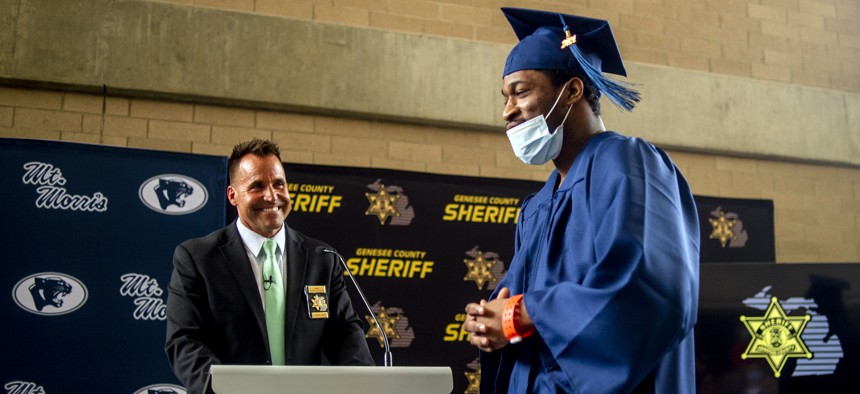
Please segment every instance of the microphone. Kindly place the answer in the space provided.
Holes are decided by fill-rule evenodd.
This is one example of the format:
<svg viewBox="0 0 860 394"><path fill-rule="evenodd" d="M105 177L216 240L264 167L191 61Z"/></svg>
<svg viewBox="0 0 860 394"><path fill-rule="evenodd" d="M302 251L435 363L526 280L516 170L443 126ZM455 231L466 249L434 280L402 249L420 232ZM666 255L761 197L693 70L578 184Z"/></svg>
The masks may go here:
<svg viewBox="0 0 860 394"><path fill-rule="evenodd" d="M273 278L270 274L267 279L265 277L263 281L264 286L264 290L269 290L271 287L275 282L273 279Z"/></svg>
<svg viewBox="0 0 860 394"><path fill-rule="evenodd" d="M369 312L377 326L382 336L385 350L384 357L384 366L389 367L393 366L392 355L390 349L388 337L369 304L363 292L345 262L343 258L335 249L324 246L319 246L315 248L315 252L320 255L328 254L332 254L337 257L344 269L351 279L356 289L366 308Z"/></svg>

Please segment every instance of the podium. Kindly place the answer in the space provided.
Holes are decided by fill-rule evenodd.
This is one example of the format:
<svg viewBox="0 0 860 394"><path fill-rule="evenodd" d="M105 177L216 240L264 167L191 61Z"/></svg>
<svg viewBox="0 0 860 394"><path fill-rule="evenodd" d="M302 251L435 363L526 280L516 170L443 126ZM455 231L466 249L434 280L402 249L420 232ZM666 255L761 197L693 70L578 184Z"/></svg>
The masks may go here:
<svg viewBox="0 0 860 394"><path fill-rule="evenodd" d="M365 366L261 366L239 365L212 365L210 371L210 385L216 394L243 394L292 392L299 393L348 393L353 392L429 394L450 393L453 389L453 379L450 367L387 367Z"/></svg>

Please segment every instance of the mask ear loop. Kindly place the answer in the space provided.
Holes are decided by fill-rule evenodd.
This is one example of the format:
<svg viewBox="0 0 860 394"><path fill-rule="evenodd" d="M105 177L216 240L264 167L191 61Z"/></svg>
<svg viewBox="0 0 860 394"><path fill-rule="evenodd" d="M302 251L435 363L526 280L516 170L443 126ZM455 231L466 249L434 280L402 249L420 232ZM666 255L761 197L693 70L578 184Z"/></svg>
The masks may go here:
<svg viewBox="0 0 860 394"><path fill-rule="evenodd" d="M564 84L563 88L557 97L557 98L550 110L545 116L545 118L549 117L552 112L557 105L559 101L561 96L564 92L565 88L567 87L567 83Z"/></svg>
<svg viewBox="0 0 860 394"><path fill-rule="evenodd" d="M571 105L568 110L566 114L561 123L561 125L563 125L568 117L569 113L572 108L572 105Z"/></svg>
<svg viewBox="0 0 860 394"><path fill-rule="evenodd" d="M559 101L561 96L564 92L565 88L567 87L567 83L565 83L564 87L557 98L557 99L553 106L549 112L545 117L546 118L551 114L554 109ZM563 126L563 125L566 121L569 115L570 110L572 109L572 105L571 105L565 115L561 123L560 124L556 129L559 127Z"/></svg>

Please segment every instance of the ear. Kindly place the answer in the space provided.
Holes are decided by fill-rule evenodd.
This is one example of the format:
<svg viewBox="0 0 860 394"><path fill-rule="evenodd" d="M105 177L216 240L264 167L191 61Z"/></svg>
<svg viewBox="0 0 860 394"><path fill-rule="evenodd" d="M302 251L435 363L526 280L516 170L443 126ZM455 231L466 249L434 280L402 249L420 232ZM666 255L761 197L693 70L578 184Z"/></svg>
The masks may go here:
<svg viewBox="0 0 860 394"><path fill-rule="evenodd" d="M578 102L583 100L584 96L584 84L582 80L578 77L572 77L569 81L568 79L566 90L568 94L565 100L565 104L568 106L575 104Z"/></svg>
<svg viewBox="0 0 860 394"><path fill-rule="evenodd" d="M233 187L232 185L228 185L227 190L227 196L228 200L232 206L237 206L236 195L236 191Z"/></svg>

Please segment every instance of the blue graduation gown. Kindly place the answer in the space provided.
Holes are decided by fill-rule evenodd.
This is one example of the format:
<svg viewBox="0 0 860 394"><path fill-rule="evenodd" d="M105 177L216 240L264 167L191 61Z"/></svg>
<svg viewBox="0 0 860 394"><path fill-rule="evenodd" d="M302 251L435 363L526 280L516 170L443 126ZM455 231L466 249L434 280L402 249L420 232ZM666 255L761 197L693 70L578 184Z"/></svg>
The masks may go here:
<svg viewBox="0 0 860 394"><path fill-rule="evenodd" d="M592 137L577 157L563 183L555 190L560 176L555 170L540 191L524 200L517 228L514 259L498 288L509 287L512 295L524 294L523 301L538 333L518 344L509 345L499 351L482 354L482 392L534 392L623 393L628 392L695 393L693 330L697 315L699 268L699 231L697 214L691 190L679 170L664 152L645 141L608 131Z"/></svg>

